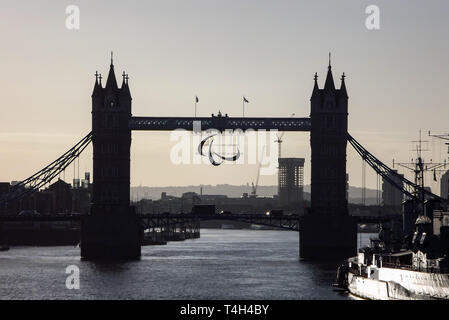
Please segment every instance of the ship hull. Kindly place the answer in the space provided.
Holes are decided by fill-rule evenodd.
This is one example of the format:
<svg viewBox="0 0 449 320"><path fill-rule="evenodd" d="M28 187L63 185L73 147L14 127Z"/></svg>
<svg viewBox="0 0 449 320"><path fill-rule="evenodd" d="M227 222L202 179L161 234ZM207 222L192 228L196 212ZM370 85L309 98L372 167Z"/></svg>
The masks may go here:
<svg viewBox="0 0 449 320"><path fill-rule="evenodd" d="M365 299L378 300L421 300L444 299L449 299L449 274L444 274L420 272L408 270L389 268L379 268L379 272L378 279L373 279L357 275L349 272L348 277L348 291L354 295Z"/></svg>

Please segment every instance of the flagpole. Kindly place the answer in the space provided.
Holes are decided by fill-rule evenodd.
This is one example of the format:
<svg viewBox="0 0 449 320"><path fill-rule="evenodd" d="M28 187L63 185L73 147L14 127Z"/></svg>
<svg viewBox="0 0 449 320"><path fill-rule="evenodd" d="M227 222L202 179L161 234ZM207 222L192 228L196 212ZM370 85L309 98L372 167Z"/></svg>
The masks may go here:
<svg viewBox="0 0 449 320"><path fill-rule="evenodd" d="M195 96L195 119L197 116L197 104L199 101L198 96Z"/></svg>
<svg viewBox="0 0 449 320"><path fill-rule="evenodd" d="M245 99L243 96L243 119L245 116L245 108L244 110L245 103Z"/></svg>

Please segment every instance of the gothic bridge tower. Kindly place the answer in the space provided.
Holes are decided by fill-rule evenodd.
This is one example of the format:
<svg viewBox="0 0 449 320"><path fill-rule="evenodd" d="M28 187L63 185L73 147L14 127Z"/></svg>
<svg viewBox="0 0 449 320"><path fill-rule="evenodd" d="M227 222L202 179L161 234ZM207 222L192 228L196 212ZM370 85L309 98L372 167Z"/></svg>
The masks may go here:
<svg viewBox="0 0 449 320"><path fill-rule="evenodd" d="M130 159L131 131L129 127L129 121L131 117L131 103L132 99L128 84L128 76L123 72L122 88L118 87L115 75L113 61L111 56L110 68L105 87L103 88L101 75L96 74L96 79L92 96L92 133L93 155L93 188L91 210L90 214L82 223L81 257L88 259L116 258L135 259L140 257L140 232L139 222L133 210L130 206Z"/></svg>
<svg viewBox="0 0 449 320"><path fill-rule="evenodd" d="M346 258L356 254L357 238L356 225L348 215L346 156L348 121L348 97L346 89L344 72L341 78L340 90L335 88L330 61L323 90L318 87L318 75L315 73L315 81L311 101L311 116L312 126L310 135L311 151L311 211L305 215L301 224L300 243L300 256L305 259L333 259Z"/></svg>

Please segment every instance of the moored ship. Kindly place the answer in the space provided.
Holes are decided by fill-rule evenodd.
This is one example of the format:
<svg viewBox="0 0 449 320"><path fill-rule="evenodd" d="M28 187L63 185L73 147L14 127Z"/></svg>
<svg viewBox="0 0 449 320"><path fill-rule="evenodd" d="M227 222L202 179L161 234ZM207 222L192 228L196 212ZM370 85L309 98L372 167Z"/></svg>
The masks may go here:
<svg viewBox="0 0 449 320"><path fill-rule="evenodd" d="M421 132L416 150L418 155L415 162L401 165L413 171L415 175L415 182L411 183L402 176L395 175L400 180L399 184L390 179L389 183L408 196L407 200L403 202L401 224L393 220L382 225L378 238L371 239L371 246L359 249L358 255L347 260L337 271L337 280L334 286L348 291L355 296L367 299L391 300L396 299L406 300L449 299L449 214L448 197L442 198L433 194L424 187L424 172L432 170L436 181L436 169L446 166L446 161L440 164L436 163L425 163L422 157ZM413 191L404 189L401 183L405 183L413 188Z"/></svg>
<svg viewBox="0 0 449 320"><path fill-rule="evenodd" d="M360 249L358 255L349 259L338 269L336 282L335 286L346 290L353 295L366 299L385 300L392 300L396 299L405 300L449 299L449 212L435 211L432 219L426 216L419 216L415 223L416 228L411 237L406 237L401 246L392 235L395 231L384 226L378 239L371 239L371 246Z"/></svg>

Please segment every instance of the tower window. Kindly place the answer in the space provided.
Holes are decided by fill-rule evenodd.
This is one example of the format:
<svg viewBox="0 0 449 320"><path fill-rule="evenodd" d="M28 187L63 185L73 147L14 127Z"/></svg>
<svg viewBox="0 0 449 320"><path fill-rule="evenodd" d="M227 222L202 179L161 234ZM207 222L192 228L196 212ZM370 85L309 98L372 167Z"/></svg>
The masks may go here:
<svg viewBox="0 0 449 320"><path fill-rule="evenodd" d="M115 99L111 96L109 97L107 97L104 103L105 103L105 107L111 107L111 108L115 106Z"/></svg>

